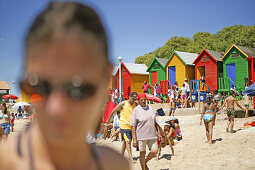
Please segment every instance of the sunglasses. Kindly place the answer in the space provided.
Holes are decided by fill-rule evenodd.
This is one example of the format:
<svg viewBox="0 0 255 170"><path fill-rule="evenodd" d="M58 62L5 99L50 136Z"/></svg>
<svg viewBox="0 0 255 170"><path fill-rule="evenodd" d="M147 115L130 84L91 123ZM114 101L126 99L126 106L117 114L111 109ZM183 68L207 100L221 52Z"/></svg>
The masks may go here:
<svg viewBox="0 0 255 170"><path fill-rule="evenodd" d="M97 86L93 85L94 84L84 82L81 78L80 76L76 75L73 77L71 81L63 84L57 83L53 83L40 78L36 75L30 75L25 77L20 83L20 87L23 91L29 95L38 94L42 96L48 97L53 91L57 89L61 89L66 95L75 100L82 100L86 99L95 95L97 90Z"/></svg>

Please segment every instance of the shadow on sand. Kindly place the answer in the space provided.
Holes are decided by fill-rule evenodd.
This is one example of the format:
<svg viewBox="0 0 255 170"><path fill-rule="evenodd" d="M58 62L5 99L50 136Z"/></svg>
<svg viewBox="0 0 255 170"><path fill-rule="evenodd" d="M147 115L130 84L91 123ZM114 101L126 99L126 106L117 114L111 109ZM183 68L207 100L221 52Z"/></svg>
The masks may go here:
<svg viewBox="0 0 255 170"><path fill-rule="evenodd" d="M164 159L162 158L169 160L171 160L171 154L164 154L158 159Z"/></svg>
<svg viewBox="0 0 255 170"><path fill-rule="evenodd" d="M218 139L212 140L212 143L216 143L216 141L222 141L222 138L216 138Z"/></svg>
<svg viewBox="0 0 255 170"><path fill-rule="evenodd" d="M231 133L235 133L243 129L240 128L236 130L231 131L233 132Z"/></svg>

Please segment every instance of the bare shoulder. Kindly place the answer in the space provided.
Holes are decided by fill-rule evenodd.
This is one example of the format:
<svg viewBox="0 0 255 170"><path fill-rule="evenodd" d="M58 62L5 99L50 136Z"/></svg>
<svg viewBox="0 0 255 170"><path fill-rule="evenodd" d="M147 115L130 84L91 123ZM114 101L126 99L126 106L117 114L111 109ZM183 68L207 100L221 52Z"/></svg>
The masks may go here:
<svg viewBox="0 0 255 170"><path fill-rule="evenodd" d="M12 139L8 139L8 141L0 144L0 161L1 169L16 169L16 165L17 165L20 159L19 158L16 151L16 138L10 138Z"/></svg>
<svg viewBox="0 0 255 170"><path fill-rule="evenodd" d="M119 153L108 147L100 146L96 146L97 154L98 152L101 163L103 167L103 169L116 170L122 169L123 170L129 170L130 168L129 163L125 157Z"/></svg>

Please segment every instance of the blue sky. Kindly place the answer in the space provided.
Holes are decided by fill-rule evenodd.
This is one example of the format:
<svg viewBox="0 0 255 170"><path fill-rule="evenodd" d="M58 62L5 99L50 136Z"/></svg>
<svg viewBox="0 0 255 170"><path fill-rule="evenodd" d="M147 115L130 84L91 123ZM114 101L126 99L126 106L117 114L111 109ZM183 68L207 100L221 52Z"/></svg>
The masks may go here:
<svg viewBox="0 0 255 170"><path fill-rule="evenodd" d="M122 55L124 62L134 62L136 57L152 51L157 48L163 46L168 39L174 36L184 36L192 38L195 33L204 31L214 33L227 26L231 26L236 24L251 25L255 25L255 12L254 8L255 4L254 0L201 0L111 0L78 0L89 4L97 10L103 19L106 26L110 42L110 48L112 61L116 64L118 55ZM0 77L0 81L7 81L12 90L12 85L11 81L15 80L15 94L19 94L18 82L22 74L23 66L23 42L24 36L29 26L33 19L47 4L50 0L0 0Z"/></svg>

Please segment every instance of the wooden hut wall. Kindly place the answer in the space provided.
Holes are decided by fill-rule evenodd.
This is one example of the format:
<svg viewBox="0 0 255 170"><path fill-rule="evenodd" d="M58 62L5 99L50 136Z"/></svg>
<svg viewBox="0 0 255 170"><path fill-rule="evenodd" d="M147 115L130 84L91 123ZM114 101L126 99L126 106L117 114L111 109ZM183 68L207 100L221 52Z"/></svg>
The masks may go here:
<svg viewBox="0 0 255 170"><path fill-rule="evenodd" d="M169 80L169 67L174 66L175 66L176 81L178 82L179 86L181 86L184 82L184 80L186 76L186 67L185 65L175 53L174 53L171 58L167 64L165 68L166 68L166 80Z"/></svg>
<svg viewBox="0 0 255 170"><path fill-rule="evenodd" d="M244 78L247 77L247 78L249 77L248 72L248 60L247 60L245 55L236 48L233 46L223 59L223 75L224 77L228 77L234 81L239 87L243 87L244 83ZM231 64L232 64L234 68L231 70L229 69ZM231 75L231 76L228 75L232 74ZM230 84L232 84L231 82Z"/></svg>
<svg viewBox="0 0 255 170"><path fill-rule="evenodd" d="M131 92L133 92L142 93L143 91L142 87L144 83L144 81L150 82L149 81L149 75L132 74L131 74Z"/></svg>
<svg viewBox="0 0 255 170"><path fill-rule="evenodd" d="M190 80L194 80L195 78L195 66L191 66L190 65L186 66L186 76L184 77L188 78L188 82L190 82Z"/></svg>
<svg viewBox="0 0 255 170"><path fill-rule="evenodd" d="M122 87L123 97L127 99L128 99L129 95L131 91L131 77L129 72L123 64L122 63L121 70L121 76L123 84ZM117 88L119 88L119 70L116 74L117 80Z"/></svg>
<svg viewBox="0 0 255 170"><path fill-rule="evenodd" d="M217 63L214 58L213 58L205 51L203 51L198 57L198 59L195 64L195 77L198 81L201 78L202 74L201 72L203 72L205 75L205 82L209 87L211 92L212 91L217 90ZM203 70L204 71L199 71L201 70L199 69Z"/></svg>

